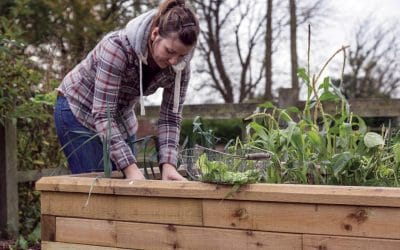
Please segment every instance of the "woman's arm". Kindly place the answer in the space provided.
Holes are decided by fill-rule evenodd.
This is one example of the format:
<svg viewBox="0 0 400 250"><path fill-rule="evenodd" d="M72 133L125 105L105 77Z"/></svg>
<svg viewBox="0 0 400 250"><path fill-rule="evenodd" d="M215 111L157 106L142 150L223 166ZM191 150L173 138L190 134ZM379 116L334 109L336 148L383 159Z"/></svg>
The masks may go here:
<svg viewBox="0 0 400 250"><path fill-rule="evenodd" d="M117 111L119 94L121 83L121 79L126 69L126 65L127 57L122 49L122 45L118 39L113 39L109 38L102 41L101 48L99 52L96 73L92 112L95 122L95 128L102 138L104 144L104 138L108 135L110 146L110 156L117 168L123 170L127 178L144 179L136 164L136 160L130 148L125 141L118 127L117 121L118 109ZM127 171L123 169L128 168Z"/></svg>

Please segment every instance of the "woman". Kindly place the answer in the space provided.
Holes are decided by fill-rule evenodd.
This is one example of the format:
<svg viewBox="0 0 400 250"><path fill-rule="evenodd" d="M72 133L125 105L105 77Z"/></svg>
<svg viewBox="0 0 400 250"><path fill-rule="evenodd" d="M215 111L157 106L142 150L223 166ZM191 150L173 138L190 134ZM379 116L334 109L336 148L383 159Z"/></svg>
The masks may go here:
<svg viewBox="0 0 400 250"><path fill-rule="evenodd" d="M184 0L166 0L155 10L150 11L130 21L124 29L112 32L104 37L82 62L66 75L58 89L59 93L55 109L55 119L57 133L65 154L68 158L68 164L72 173L78 173L102 170L103 145L99 138L104 138L111 124L110 156L114 167L122 171L126 178L136 180L145 179L137 165L133 150L127 143L134 141L138 123L133 108L136 103L140 103L141 115L145 114L143 97L152 94L159 88L164 88L159 120L158 125L159 163L162 170L162 180L185 180L176 170L182 107L185 97L190 75L189 62L196 44L199 32L199 24L195 15L185 4ZM97 139L88 141L86 133L96 133L100 135Z"/></svg>

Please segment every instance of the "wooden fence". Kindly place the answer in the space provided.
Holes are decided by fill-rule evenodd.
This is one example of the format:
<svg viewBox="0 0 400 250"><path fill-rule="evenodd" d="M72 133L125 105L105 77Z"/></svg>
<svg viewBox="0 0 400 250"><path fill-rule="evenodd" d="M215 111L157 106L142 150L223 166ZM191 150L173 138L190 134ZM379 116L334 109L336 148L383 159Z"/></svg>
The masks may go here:
<svg viewBox="0 0 400 250"><path fill-rule="evenodd" d="M49 168L40 170L18 171L17 160L17 136L16 121L7 120L4 125L0 125L0 239L2 235L16 236L18 233L19 218L18 197L18 183L28 182L37 180L44 176L50 176L70 173L66 168Z"/></svg>
<svg viewBox="0 0 400 250"><path fill-rule="evenodd" d="M47 176L64 174L68 174L67 169L48 169L25 171L17 171L17 134L16 123L12 121L7 121L4 126L0 125L0 234L6 231L10 235L17 235L18 231L18 223L19 219L18 214L18 183L33 181L37 180L43 176ZM253 113L256 109L259 103L243 103L241 104L213 104L191 105L185 106L183 116L190 119L196 116L200 116L204 118L225 119L230 118L243 118ZM363 99L350 101L351 109L354 113L363 117L387 117L399 120L400 116L400 99ZM159 112L159 107L146 107L146 120L156 120ZM286 107L291 104L292 99L284 94L286 92L280 92L280 99L278 103L279 107ZM334 105L324 105L325 111L331 111L335 109ZM302 101L296 104L300 109L305 105ZM143 118L139 118L143 123Z"/></svg>

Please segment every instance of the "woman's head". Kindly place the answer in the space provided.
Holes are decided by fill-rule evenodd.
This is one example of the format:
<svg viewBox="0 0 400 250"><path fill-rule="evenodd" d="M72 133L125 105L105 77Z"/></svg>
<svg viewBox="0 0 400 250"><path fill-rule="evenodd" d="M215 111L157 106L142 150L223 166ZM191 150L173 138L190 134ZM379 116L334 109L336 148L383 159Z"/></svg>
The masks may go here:
<svg viewBox="0 0 400 250"><path fill-rule="evenodd" d="M198 20L192 10L187 7L184 0L166 0L159 6L158 11L153 20L150 39L150 48L154 59L161 68L164 68L168 66L177 64L182 58L190 52L195 45L196 45L200 29Z"/></svg>

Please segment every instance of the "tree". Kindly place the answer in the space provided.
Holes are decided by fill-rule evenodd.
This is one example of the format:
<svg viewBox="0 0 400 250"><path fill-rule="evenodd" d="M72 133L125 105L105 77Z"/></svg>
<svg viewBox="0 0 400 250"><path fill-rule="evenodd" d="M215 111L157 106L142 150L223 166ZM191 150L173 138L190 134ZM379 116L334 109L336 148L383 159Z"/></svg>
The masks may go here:
<svg viewBox="0 0 400 250"><path fill-rule="evenodd" d="M262 37L264 33L262 25L265 19L265 14L258 19L255 15L256 10L254 4L250 1L243 2L238 0L231 5L225 1L216 1L210 0L206 1L194 0L195 7L200 17L201 24L203 25L198 48L200 55L204 60L205 64L198 72L207 74L213 84L205 85L214 89L221 95L226 103L242 102L253 95L256 88L262 79L265 65L262 61L257 63L255 60L255 50L257 43ZM258 68L258 72L254 70L254 66ZM228 43L233 39L234 43Z"/></svg>
<svg viewBox="0 0 400 250"><path fill-rule="evenodd" d="M8 7L1 10L0 13L10 15L12 9L18 9L18 16L13 20L23 27L27 27L23 36L24 40L30 45L26 52L35 57L41 67L45 68L49 78L62 79L68 71L84 58L87 54L104 35L111 31L124 26L130 19L146 10L148 6L154 6L158 2L154 0L131 1L127 0L70 0L66 1L58 0L9 0L0 4L0 6ZM36 32L29 32L33 30Z"/></svg>
<svg viewBox="0 0 400 250"><path fill-rule="evenodd" d="M289 0L290 23L290 43L291 65L291 76L293 96L296 100L298 99L299 89L299 83L297 75L298 66L297 49L297 24L296 5L296 1L294 0Z"/></svg>
<svg viewBox="0 0 400 250"><path fill-rule="evenodd" d="M272 58L273 46L272 48L273 40L272 15L273 11L273 0L268 0L267 4L266 25L265 46L266 46L265 59L265 85L264 98L267 100L271 100L273 99L272 90Z"/></svg>
<svg viewBox="0 0 400 250"><path fill-rule="evenodd" d="M316 19L321 16L325 13L325 9L327 5L325 0L307 1L302 1L302 6L297 6L296 0L289 0L289 8L290 18L289 22L290 30L290 44L291 66L291 86L293 91L292 96L295 103L299 97L299 81L297 76L298 64L297 42L298 38L297 33L298 27L304 24Z"/></svg>
<svg viewBox="0 0 400 250"><path fill-rule="evenodd" d="M399 88L400 84L400 62L398 58L400 54L400 45L398 25L395 24L388 28L384 28L383 24L379 24L374 20L370 19L363 22L356 28L354 41L355 43L351 48L348 57L348 67L343 79L343 84L342 88L346 97L351 98L382 97L390 97L394 95Z"/></svg>
<svg viewBox="0 0 400 250"><path fill-rule="evenodd" d="M47 10L40 18L33 18L30 24L35 30L40 30L40 26L45 22L49 23L49 34L42 34L42 37L35 39L30 39L31 43L36 45L35 55L40 51L40 56L46 64L53 65L53 70L58 73L56 77L61 78L80 61L82 60L104 34L118 27L121 27L130 17L128 11L123 5L127 0L122 1L116 0L88 0L80 1L76 0L64 1L41 0L30 2L34 6L42 5L42 9Z"/></svg>

